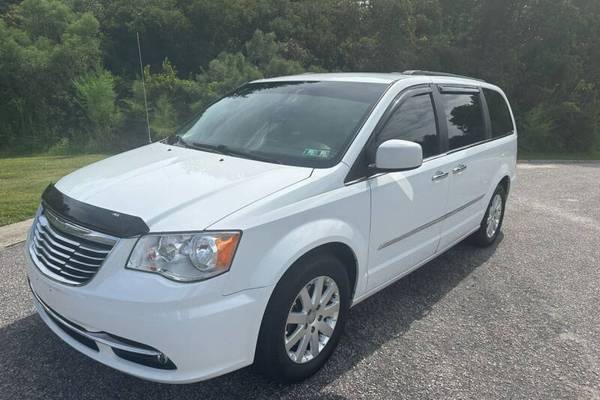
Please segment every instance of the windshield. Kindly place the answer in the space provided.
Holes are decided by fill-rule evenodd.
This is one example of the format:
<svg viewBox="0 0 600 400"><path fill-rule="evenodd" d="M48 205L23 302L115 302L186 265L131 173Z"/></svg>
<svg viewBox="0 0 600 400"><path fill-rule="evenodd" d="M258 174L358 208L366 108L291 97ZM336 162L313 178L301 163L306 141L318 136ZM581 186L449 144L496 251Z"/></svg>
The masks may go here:
<svg viewBox="0 0 600 400"><path fill-rule="evenodd" d="M285 164L320 168L334 166L354 137L372 107L387 88L385 84L319 81L315 82L279 82L248 84L213 104L202 113L187 131L179 134L188 146L203 149L215 149L232 155L258 159Z"/></svg>

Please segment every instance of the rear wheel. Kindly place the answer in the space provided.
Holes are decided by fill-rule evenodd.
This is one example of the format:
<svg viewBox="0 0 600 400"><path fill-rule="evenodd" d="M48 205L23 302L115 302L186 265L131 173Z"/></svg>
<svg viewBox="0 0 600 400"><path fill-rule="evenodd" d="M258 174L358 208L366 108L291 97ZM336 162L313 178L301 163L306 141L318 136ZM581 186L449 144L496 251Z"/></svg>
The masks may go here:
<svg viewBox="0 0 600 400"><path fill-rule="evenodd" d="M502 225L504 215L506 199L507 194L505 188L500 184L496 189L488 205L487 209L480 226L479 230L474 233L471 237L471 241L475 244L484 247L489 246L495 242L500 232Z"/></svg>
<svg viewBox="0 0 600 400"><path fill-rule="evenodd" d="M347 273L341 261L329 254L313 255L297 264L285 274L273 292L262 322L255 358L255 365L266 375L276 380L286 382L295 382L305 379L319 370L331 355L338 343L348 311L350 299L350 285Z"/></svg>

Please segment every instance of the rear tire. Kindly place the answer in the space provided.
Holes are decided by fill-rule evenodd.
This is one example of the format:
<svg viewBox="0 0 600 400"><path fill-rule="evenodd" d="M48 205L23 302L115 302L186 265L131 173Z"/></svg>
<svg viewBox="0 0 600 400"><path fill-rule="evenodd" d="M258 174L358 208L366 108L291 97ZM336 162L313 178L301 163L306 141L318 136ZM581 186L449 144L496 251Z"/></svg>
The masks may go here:
<svg viewBox="0 0 600 400"><path fill-rule="evenodd" d="M470 238L472 243L481 247L486 247L492 245L497 239L501 230L504 216L507 194L504 186L499 185L496 189L489 203L479 229Z"/></svg>
<svg viewBox="0 0 600 400"><path fill-rule="evenodd" d="M330 254L314 254L299 262L286 272L274 290L270 299L262 321L255 357L255 365L261 373L277 381L288 383L301 381L316 373L330 357L338 343L343 329L349 308L351 292L349 279L345 268L339 259Z"/></svg>

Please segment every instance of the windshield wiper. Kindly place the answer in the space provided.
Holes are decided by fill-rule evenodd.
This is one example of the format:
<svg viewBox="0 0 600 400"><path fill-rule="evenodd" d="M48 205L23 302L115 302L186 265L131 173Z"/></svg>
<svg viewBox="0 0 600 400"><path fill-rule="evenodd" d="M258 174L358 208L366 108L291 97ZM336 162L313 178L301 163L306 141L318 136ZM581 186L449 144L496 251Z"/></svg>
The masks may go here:
<svg viewBox="0 0 600 400"><path fill-rule="evenodd" d="M207 151L220 154L227 155L228 153L220 149L220 146L216 146L207 144L203 144L194 142L189 142L184 139L180 136L176 135L172 135L174 136L169 137L167 143L174 145L180 145L184 147L194 149Z"/></svg>
<svg viewBox="0 0 600 400"><path fill-rule="evenodd" d="M282 164L280 161L267 157L253 153L246 152L229 148L225 145L213 145L187 141L180 136L176 135L172 135L167 139L167 143L175 145L178 144L184 147L194 149L207 151L220 154L240 157L254 160L278 164Z"/></svg>
<svg viewBox="0 0 600 400"><path fill-rule="evenodd" d="M215 145L205 144L193 142L186 142L188 146L194 149L207 151L210 152L226 155L228 155L228 153L222 149L220 145L219 146Z"/></svg>
<svg viewBox="0 0 600 400"><path fill-rule="evenodd" d="M250 153L238 150L232 149L224 145L220 145L215 147L223 153L223 154L227 154L233 156L238 156L244 158L271 163L283 164L278 160L260 155L254 153Z"/></svg>

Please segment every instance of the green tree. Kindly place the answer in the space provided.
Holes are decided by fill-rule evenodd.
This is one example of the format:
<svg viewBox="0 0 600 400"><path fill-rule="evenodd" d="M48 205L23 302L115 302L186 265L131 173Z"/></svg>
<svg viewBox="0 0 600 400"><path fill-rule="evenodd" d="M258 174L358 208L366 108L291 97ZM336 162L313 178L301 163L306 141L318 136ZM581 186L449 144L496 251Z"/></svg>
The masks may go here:
<svg viewBox="0 0 600 400"><path fill-rule="evenodd" d="M243 83L258 78L312 71L401 71L405 69L430 69L477 76L500 85L511 98L522 140L520 145L528 150L579 151L597 148L600 138L600 40L600 2L587 0L296 0L23 0L4 0L0 8L0 153L43 150L60 140L82 144L109 132L100 133L84 102L81 90L73 82L90 85L121 110L122 121L110 125L116 149L145 143L146 128L135 32L140 32L152 129L157 138L166 135L216 98ZM110 71L112 92L108 88L102 71Z"/></svg>
<svg viewBox="0 0 600 400"><path fill-rule="evenodd" d="M264 33L260 30L256 30L251 39L245 43L244 47L247 60L259 69L264 77L268 77L297 74L304 72L305 70L299 61L285 59L282 55L285 48L285 44L277 41L275 33Z"/></svg>
<svg viewBox="0 0 600 400"><path fill-rule="evenodd" d="M13 8L8 21L0 21L0 126L1 152L11 149L15 151L43 150L63 137L72 138L81 134L85 124L81 110L77 104L73 81L79 77L101 69L101 57L98 21L90 13L74 13L60 0L26 0Z"/></svg>
<svg viewBox="0 0 600 400"><path fill-rule="evenodd" d="M121 118L120 112L116 104L116 94L114 88L114 78L108 71L101 71L97 73L84 76L75 80L74 84L77 91L77 98L85 114L92 125L92 134L88 145L91 145L97 149L105 150L111 144L115 134L115 130L120 122Z"/></svg>
<svg viewBox="0 0 600 400"><path fill-rule="evenodd" d="M223 52L215 59L210 62L206 71L197 77L198 82L202 85L202 95L199 105L200 107L204 106L213 101L218 97L249 81L262 78L263 76L256 66L250 63L242 53L227 53Z"/></svg>
<svg viewBox="0 0 600 400"><path fill-rule="evenodd" d="M147 93L148 106L151 132L154 139L162 138L174 133L179 123L183 123L193 115L196 110L195 105L202 96L203 92L200 86L196 81L189 79L182 79L178 77L177 71L169 59L164 59L159 73L153 73L149 65L144 68L144 76ZM145 108L142 81L139 79L133 82L132 88L133 96L127 102L127 125L132 130L131 134L143 141L146 137L146 129Z"/></svg>

